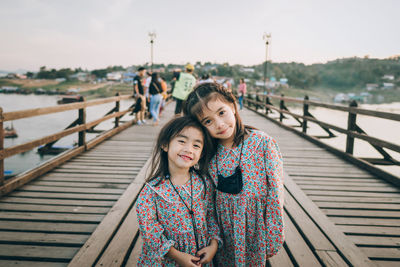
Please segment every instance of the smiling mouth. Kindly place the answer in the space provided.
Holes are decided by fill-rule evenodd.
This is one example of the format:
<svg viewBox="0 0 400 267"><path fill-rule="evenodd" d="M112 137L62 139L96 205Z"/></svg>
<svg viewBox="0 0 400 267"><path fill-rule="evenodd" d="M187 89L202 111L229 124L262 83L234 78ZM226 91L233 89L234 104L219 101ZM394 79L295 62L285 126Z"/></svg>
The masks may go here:
<svg viewBox="0 0 400 267"><path fill-rule="evenodd" d="M181 155L179 156L185 160L192 160L194 159L190 157L185 155Z"/></svg>
<svg viewBox="0 0 400 267"><path fill-rule="evenodd" d="M219 134L224 134L228 131L227 130L226 128L225 130L218 133Z"/></svg>

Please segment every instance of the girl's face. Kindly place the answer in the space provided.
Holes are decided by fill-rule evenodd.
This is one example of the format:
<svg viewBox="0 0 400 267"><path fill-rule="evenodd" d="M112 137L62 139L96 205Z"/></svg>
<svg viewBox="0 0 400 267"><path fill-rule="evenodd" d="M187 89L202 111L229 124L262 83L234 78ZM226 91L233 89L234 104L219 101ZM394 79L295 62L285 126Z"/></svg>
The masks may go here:
<svg viewBox="0 0 400 267"><path fill-rule="evenodd" d="M210 134L214 138L219 139L221 144L227 146L231 146L233 143L236 124L235 112L234 109L233 104L228 103L217 98L217 99L209 101L207 105L208 108L204 108L202 116L199 119L201 123L205 126Z"/></svg>
<svg viewBox="0 0 400 267"><path fill-rule="evenodd" d="M168 145L168 147L164 147L163 150L168 153L168 162L170 170L177 169L188 169L198 163L203 149L204 138L202 133L199 129L192 127L186 127L176 136L172 139Z"/></svg>

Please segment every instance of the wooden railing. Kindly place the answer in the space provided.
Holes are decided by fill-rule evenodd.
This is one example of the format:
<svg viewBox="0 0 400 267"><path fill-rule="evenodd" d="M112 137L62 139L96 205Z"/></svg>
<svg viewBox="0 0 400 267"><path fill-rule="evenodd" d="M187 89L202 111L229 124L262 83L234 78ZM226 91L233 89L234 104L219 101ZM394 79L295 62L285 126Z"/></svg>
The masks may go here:
<svg viewBox="0 0 400 267"><path fill-rule="evenodd" d="M374 137L368 135L357 123L357 115L362 115L396 121L400 121L400 114L370 110L366 109L358 108L356 101L352 101L348 107L339 105L323 103L309 100L308 96L305 96L303 100L289 97L274 95L250 94L244 100L245 105L249 108L268 117L274 111L279 114L279 121L282 125L286 115L292 117L300 124L296 127L303 129L300 131L291 126L292 129L305 135L309 135L307 132L309 121L318 125L329 135L325 136L313 136L319 138L331 138L336 136L331 130L341 133L346 135L346 146L343 152L353 156L354 150L354 139L360 139L366 141L382 155L382 158L359 158L374 165L400 165L400 162L387 153L384 149L388 149L400 153L400 145ZM326 108L327 109L346 112L348 119L346 129L317 119L309 111L310 106ZM296 103L302 105L303 110L302 114L297 114L290 111L286 106L287 102ZM272 104L272 99L279 102L279 107Z"/></svg>
<svg viewBox="0 0 400 267"><path fill-rule="evenodd" d="M119 132L133 124L133 119L120 125L120 118L132 110L133 105L126 110L120 111L120 100L132 99L132 95L127 95L119 96L118 93L115 97L86 101L82 98L81 102L66 104L55 106L3 113L2 107L0 110L0 196L4 195L37 177L84 151L93 147L107 138ZM78 118L65 129L57 133L15 146L4 148L4 141L3 122L10 121L66 111L70 110L78 110ZM73 133L78 133L78 143L76 147L67 151L44 163L38 167L6 180L4 177L4 159L20 153L23 153L42 145L50 146L60 139ZM86 121L86 108L103 104L115 102L115 107L103 117L89 122ZM93 128L102 122L114 118L114 128L104 132L89 142L86 141L86 132L93 131Z"/></svg>

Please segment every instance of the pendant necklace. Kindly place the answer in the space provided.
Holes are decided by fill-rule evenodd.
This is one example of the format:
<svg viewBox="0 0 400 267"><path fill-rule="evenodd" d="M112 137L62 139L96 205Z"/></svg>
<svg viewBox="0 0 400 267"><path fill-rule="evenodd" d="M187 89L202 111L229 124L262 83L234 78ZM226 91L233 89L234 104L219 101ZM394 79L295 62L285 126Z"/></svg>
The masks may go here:
<svg viewBox="0 0 400 267"><path fill-rule="evenodd" d="M194 235L195 239L196 247L197 251L199 251L199 244L197 234L197 229L195 220L194 216L193 207L193 183L192 174L190 171L190 185L191 189L190 194L191 198L190 209L189 207L184 200L172 182L172 181L169 175L166 176L167 180L169 180L173 188L178 195L180 199L183 203L187 209L191 217L191 221L192 221Z"/></svg>

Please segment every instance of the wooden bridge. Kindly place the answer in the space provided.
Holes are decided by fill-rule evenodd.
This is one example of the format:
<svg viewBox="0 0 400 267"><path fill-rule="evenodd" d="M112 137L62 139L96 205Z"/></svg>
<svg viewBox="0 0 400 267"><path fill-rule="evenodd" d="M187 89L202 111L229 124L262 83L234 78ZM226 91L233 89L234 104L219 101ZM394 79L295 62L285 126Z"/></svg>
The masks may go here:
<svg viewBox="0 0 400 267"><path fill-rule="evenodd" d="M135 201L143 185L150 158L152 147L160 126L135 126L131 120L124 123L119 119L123 116L128 117L129 110L119 111L119 101L128 96L117 96L111 99L91 101L49 108L18 112L0 113L0 127L4 121L73 109L79 110L77 121L60 133L11 148L3 148L2 130L0 134L0 174L4 171L3 159L39 145L48 144L70 133L79 132L80 139L77 147L36 168L11 179L1 179L0 220L0 266L135 266L142 242L139 234L135 209ZM400 266L400 201L399 178L374 167L370 162L391 162L396 165L396 160L390 157L371 160L358 159L352 156L352 139L348 141L347 154L322 143L317 138L307 135L307 122L317 122L308 111L308 105L316 104L307 100L301 102L306 107L303 115L297 115L303 131L298 131L279 122L290 113L283 101L300 101L279 96L280 108L273 105L270 98L247 100L248 109L240 111L245 123L257 127L277 139L284 157L285 173L285 231L286 241L282 250L266 264L273 266ZM90 122L85 121L85 108L89 106L116 101L115 108L103 118ZM115 127L89 142L85 141L85 132L107 119L115 119ZM385 152L384 148L399 152L399 146L376 138L361 136L372 139L373 145ZM356 129L353 115L348 134L353 140L361 135ZM172 117L172 105L168 105L162 117L161 125ZM378 115L400 121L400 115L379 113ZM268 117L272 109L279 113L278 121ZM319 125L339 131L343 129L318 121ZM352 107L350 115L365 111Z"/></svg>

